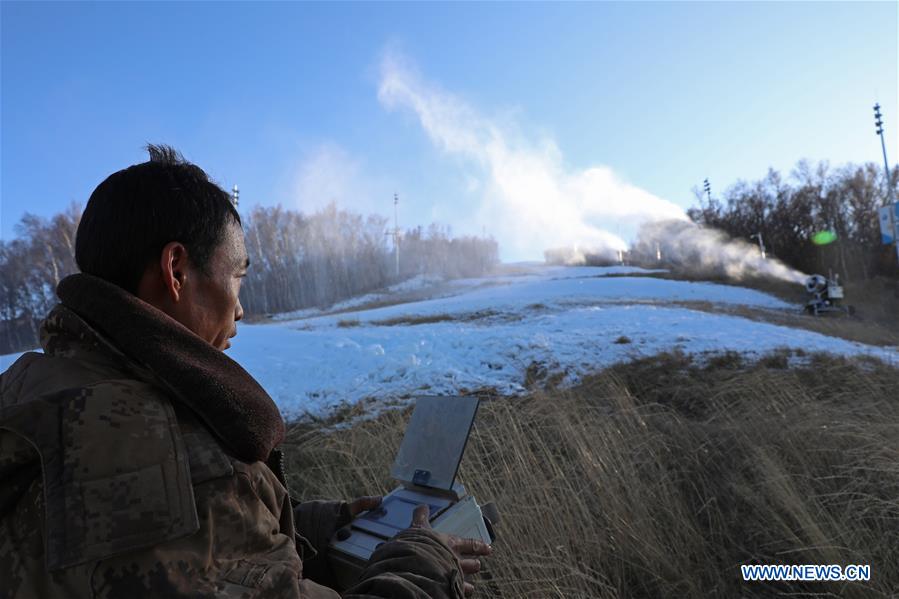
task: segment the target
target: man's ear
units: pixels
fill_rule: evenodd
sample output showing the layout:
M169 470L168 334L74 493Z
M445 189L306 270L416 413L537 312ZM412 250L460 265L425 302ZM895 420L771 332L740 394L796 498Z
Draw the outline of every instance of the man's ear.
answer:
M163 247L160 258L160 264L163 283L166 294L173 302L178 302L183 294L188 274L188 258L186 246L179 242L170 242Z

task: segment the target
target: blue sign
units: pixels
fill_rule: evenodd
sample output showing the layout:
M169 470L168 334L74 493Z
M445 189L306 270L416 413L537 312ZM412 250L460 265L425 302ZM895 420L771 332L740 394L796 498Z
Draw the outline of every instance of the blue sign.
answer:
M899 239L899 201L889 206L879 208L879 217L882 240L883 244L891 244L895 242Z

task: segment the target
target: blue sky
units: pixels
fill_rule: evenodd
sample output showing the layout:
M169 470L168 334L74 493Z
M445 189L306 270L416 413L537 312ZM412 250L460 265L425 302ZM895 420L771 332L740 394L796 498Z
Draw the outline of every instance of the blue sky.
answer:
M741 179L760 179L769 166L787 172L802 158L842 163L883 162L870 108L876 99L882 105L891 164L897 163L897 3L413 3L2 3L0 231L7 240L24 211L51 216L73 201L85 202L94 187L110 173L145 159L145 142L171 143L226 187L239 184L243 206L262 204L313 210L330 200L354 210L392 214L392 193L400 193L401 227L438 220L459 233L495 233L506 259L539 258L546 247L566 239L595 244L626 237L647 213L670 213L693 203L691 188L708 176L717 191Z

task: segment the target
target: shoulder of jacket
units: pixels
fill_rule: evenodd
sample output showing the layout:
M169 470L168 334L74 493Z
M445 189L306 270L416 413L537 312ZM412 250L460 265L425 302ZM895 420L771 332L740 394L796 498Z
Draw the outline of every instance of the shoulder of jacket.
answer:
M78 564L185 536L197 530L199 525L193 493L188 452L179 433L177 417L170 401L161 390L148 382L129 378L93 381L59 380L37 392L38 385L24 396L0 405L0 428L25 438L40 453L44 480L47 567L51 570Z
M101 354L84 354L77 356L49 355L41 352L26 352L19 357L0 378L0 407L5 407L64 390L100 384L106 381L131 381L144 383L156 387L155 378L148 373L140 372L138 367L125 368L122 363L107 359ZM159 390L165 396L165 391Z
M0 406L6 406L6 398L20 395L24 384L33 365L46 357L41 352L26 352L21 355L7 370L0 375Z

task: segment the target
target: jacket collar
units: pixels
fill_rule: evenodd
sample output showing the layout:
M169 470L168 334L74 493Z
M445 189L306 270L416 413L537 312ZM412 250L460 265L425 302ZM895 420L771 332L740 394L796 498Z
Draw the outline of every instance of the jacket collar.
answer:
M166 314L115 285L92 275L81 273L64 278L58 285L57 294L61 302L43 324L41 337L42 345L48 354L59 355L67 345L58 338L75 335L79 343L95 350L102 346L122 355L150 373L172 393L175 399L191 409L235 456L245 461L267 460L272 450L284 439L285 425L277 406L259 383L236 362ZM81 323L71 322L74 315ZM75 313L67 318L66 312Z

